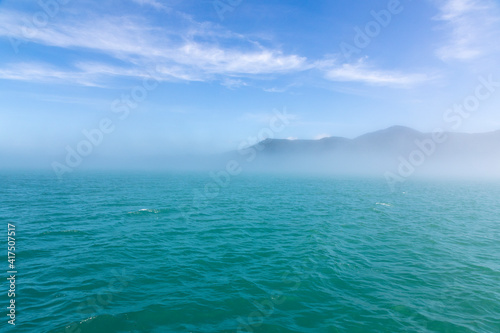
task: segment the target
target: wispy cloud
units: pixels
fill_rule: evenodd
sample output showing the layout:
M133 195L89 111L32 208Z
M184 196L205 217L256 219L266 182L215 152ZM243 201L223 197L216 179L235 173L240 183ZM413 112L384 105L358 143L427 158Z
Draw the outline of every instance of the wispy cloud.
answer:
M11 64L13 63L4 64L5 68L0 68L0 79L45 83L62 84L69 84L103 88L110 86L109 81L110 77L151 78L152 77L159 81L163 81L171 79L164 76L158 76L158 71L133 68L128 68L116 67L99 63L91 63L83 62L75 64L73 68L61 68L41 62L23 62Z
M444 22L449 30L449 34L445 43L437 49L436 55L443 60L457 60L464 61L473 60L490 53L499 50L498 43L494 42L500 39L500 26L498 2L489 0L447 0L438 2L439 6L440 14L436 19Z
M156 9L160 10L164 10L169 11L169 8L160 2L156 0L132 0L132 2L142 5L150 6Z
M76 71L62 70L46 64L38 63L17 63L14 65L10 64L5 68L0 68L0 79L16 80L21 81L52 83L63 83L76 84L86 86L102 86L96 83L95 78L91 73L88 73Z
M243 77L253 77L264 74L287 73L303 70L306 66L307 58L292 54L284 54L281 50L268 49L234 34L222 33L216 29L212 29L210 24L199 25L191 24L188 29L182 31L151 25L143 19L135 17L93 17L77 21L55 22L47 27L30 33L29 42L67 49L77 49L100 53L120 60L125 66L158 70L158 75L169 78L194 81L218 79L222 76ZM0 15L4 27L0 31L0 36L24 39L26 34L23 25L23 13L5 12ZM119 75L123 71L127 72L127 68L110 70L110 66L101 65L100 75ZM220 45L227 38L240 39L230 47ZM91 70L95 70L98 66L94 65ZM44 70L51 77L55 76ZM27 80L34 78L28 75ZM215 34L217 42L213 41ZM22 79L19 74L16 79ZM134 71L128 71L130 75Z
M365 57L354 63L337 64L335 60L329 60L318 62L318 67L323 69L325 72L325 76L328 80L344 82L356 82L373 85L388 86L400 88L407 88L430 80L432 78L425 74L405 73L397 71L376 69L366 63Z
M183 81L217 81L228 88L233 89L247 85L250 80L271 78L313 69L319 70L320 75L330 81L359 83L400 88L410 87L429 80L428 75L378 69L369 65L364 58L355 63L340 63L335 60L314 61L298 54L288 54L277 48L266 47L257 41L227 30L213 23L195 21L190 16L175 12L169 14L176 23L168 22L163 25L155 25L143 17L135 16L83 15L78 20L70 17L56 17L48 26L27 33L24 24L30 17L20 12L5 11L0 14L0 36L27 40L32 43L68 50L78 50L79 61L68 66L34 63L11 64L3 69L0 64L0 78L36 82L56 82L100 86L107 86L111 78L125 76L141 78L153 74L158 80ZM131 0L140 4L161 8L163 4L154 0ZM282 84L283 88L276 87L263 90L271 92L283 92L294 85Z
M299 86L301 84L296 83L292 83L285 86L280 87L276 87L264 88L263 90L267 92L274 93L282 93L286 92L291 88Z
M221 83L224 86L230 89L235 89L243 86L247 86L248 84L242 80L238 79L228 78L224 78Z

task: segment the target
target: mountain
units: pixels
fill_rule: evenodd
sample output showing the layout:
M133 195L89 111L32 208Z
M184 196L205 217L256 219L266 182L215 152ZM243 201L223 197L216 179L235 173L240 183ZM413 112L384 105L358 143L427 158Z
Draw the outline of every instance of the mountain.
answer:
M315 140L266 139L257 144L242 150L232 152L228 155L249 169L278 171L300 171L354 173L391 173L401 175L405 169L420 173L435 173L449 175L460 175L465 174L473 176L496 174L500 175L500 131L473 134L448 132L438 133L425 133L403 126L395 126L365 134L355 138L331 137Z

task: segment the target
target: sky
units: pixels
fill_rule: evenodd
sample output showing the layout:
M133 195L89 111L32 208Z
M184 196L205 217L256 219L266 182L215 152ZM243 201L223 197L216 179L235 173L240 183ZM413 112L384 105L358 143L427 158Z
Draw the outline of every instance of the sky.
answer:
M63 162L70 150L107 158L158 156L168 154L217 153L236 149L265 133L273 138L315 139L327 136L353 137L394 125L402 125L429 132L437 127L460 132L486 132L500 129L500 35L500 0L387 0L359 1L345 0L325 1L272 0L264 1L240 0L112 0L108 1L72 0L2 0L0 7L0 165L31 164L51 165L54 161ZM481 99L459 123L449 121L455 105L473 102L479 85L483 85ZM279 114L287 120L279 126L272 126Z

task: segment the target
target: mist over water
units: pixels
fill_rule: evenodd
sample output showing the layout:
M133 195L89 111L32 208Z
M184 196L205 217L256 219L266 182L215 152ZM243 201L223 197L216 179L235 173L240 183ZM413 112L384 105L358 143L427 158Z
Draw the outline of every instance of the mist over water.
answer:
M448 132L434 133L425 133L401 126L394 126L350 139L341 137L328 137L316 140L264 139L260 142L220 153L202 154L139 154L133 151L128 155L103 155L98 152L84 156L74 149L55 160L45 158L46 162L24 163L22 159L9 158L2 161L2 167L19 168L19 162L22 169L50 169L59 180L83 170L119 170L155 171L196 171L208 173L220 173L236 176L242 173L303 174L383 177L389 184L398 184L415 177L470 179L498 179L500 175L500 131L473 134Z
M203 165L214 167L212 163L216 162L216 168L222 173L234 175L244 172L260 172L278 174L294 174L383 177L391 185L404 182L414 177L440 179L500 179L500 131L474 134L444 132L434 133L422 133L406 127L395 126L386 129L370 133L351 139L339 137L329 137L318 140L302 140L266 139L255 145L217 156L211 161L208 157Z

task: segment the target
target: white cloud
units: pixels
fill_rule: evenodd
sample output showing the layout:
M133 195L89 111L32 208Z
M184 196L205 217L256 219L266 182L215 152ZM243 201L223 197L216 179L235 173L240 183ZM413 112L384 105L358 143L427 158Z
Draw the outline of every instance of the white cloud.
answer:
M131 1L141 5L147 5L159 10L167 10L168 12L168 7L167 7L163 4L162 3L155 0L133 0Z
M266 92L275 93L281 93L286 92L287 89L285 88L281 88L274 87L270 88L268 88L262 89Z
M173 13L178 23L167 22L164 27L153 25L143 18L132 16L113 16L87 17L83 16L77 20L57 16L47 26L40 29L24 30L24 24L30 17L20 12L5 11L0 14L0 36L26 40L32 43L66 49L76 49L81 59L79 63L72 64L75 68L49 66L36 63L30 64L30 70L18 70L0 69L0 77L21 80L49 82L69 82L73 78L73 83L98 86L105 85L106 79L121 76L128 76L141 78L151 73L160 80L203 81L217 81L229 88L236 88L246 85L249 79L268 79L284 74L296 73L317 68L325 78L332 81L348 82L404 88L430 80L425 74L416 74L377 69L367 65L364 59L352 64L342 64L332 60L310 61L305 57L295 54L286 54L280 50L262 46L258 41L253 41L244 36L233 33L211 23L200 23L185 15ZM95 53L105 55L103 63L88 62L86 56L95 60ZM141 4L153 6L161 2L150 0L132 0ZM282 88L272 88L265 90L271 92L282 92L294 85L289 85ZM9 68L17 68L18 64L9 64Z
M263 90L267 92L274 93L282 93L287 92L290 88L298 86L300 86L300 84L296 83L292 83L282 87L278 87L264 88Z
M365 59L360 59L359 61L353 64L343 64L339 65L334 62L336 61L329 60L318 63L319 68L323 68L325 71L325 77L330 80L334 81L349 82L356 82L374 85L392 86L393 87L406 88L430 80L431 78L424 74L405 73L394 71L375 69L365 63Z
M136 69L156 69L163 77L191 81L219 79L221 76L244 77L301 71L306 68L306 58L292 54L288 55L278 50L268 49L237 35L219 31L210 24L199 24L191 22L189 18L183 18L190 27L184 31L149 25L147 21L134 17L119 17L83 18L77 21L54 21L46 27L39 29L26 30L23 23L27 18L22 13L4 12L0 14L3 26L0 30L0 35L17 39L27 39L32 43L69 49L80 49L87 52L97 52L116 58L124 63L125 69L116 68L109 70L110 66L102 65L100 75L122 75L123 71L127 72L127 66L134 68L136 72L142 72ZM227 39L236 40L232 47L223 47L219 44ZM94 64L93 69L100 67ZM128 70L129 74L135 72Z
M238 79L226 78L224 78L221 83L224 86L230 89L233 89L238 88L243 86L247 86L247 82L246 84L243 80Z
M499 10L498 6L494 1L488 0L446 0L439 2L440 15L435 19L445 22L449 34L444 44L437 49L436 53L439 58L443 60L457 60L464 61L473 60L499 50L498 41L500 37L499 14Z
M19 63L14 66L10 65L5 68L0 68L0 79L18 80L22 81L52 83L67 83L88 86L101 86L96 83L91 73L87 73L75 71L64 71L49 65L37 63Z

